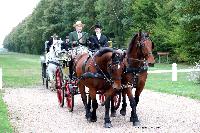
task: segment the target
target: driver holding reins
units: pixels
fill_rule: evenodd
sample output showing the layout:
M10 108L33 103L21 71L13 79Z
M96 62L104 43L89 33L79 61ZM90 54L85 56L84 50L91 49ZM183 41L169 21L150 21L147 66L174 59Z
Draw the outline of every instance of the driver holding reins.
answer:
M88 33L82 31L85 25L85 23L84 25L81 21L77 21L73 26L75 29L75 31L71 32L69 35L69 47L71 47L71 48L79 46L79 44L86 46L88 38Z
M69 34L69 47L73 49L74 49L78 50L76 48L81 45L86 46L87 46L88 34L88 33L82 31L85 25L85 23L84 25L81 21L77 21L73 26L75 29L76 30L70 33ZM73 77L73 58L70 62L69 60L69 74L70 72L69 76L71 80Z

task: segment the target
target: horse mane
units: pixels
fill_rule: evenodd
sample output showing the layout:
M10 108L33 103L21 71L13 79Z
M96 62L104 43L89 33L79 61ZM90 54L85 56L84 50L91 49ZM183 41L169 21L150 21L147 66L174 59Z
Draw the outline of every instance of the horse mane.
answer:
M138 35L139 34L135 34L130 43L129 44L128 50L127 53L128 54L131 52L134 45L133 46L135 39L136 41L136 39Z
M105 48L101 48L98 52L96 52L94 56L98 56L99 57L108 52L113 52L113 49L108 47L103 47Z

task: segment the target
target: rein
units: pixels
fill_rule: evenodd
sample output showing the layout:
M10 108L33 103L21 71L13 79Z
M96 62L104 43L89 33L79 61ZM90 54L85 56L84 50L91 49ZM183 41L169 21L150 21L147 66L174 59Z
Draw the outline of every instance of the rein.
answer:
M106 75L99 66L96 62L92 56L92 59L94 62L96 69L99 70L104 77L104 79L107 79L105 80L111 84L113 83L112 79L111 79L108 77ZM109 74L110 76L110 73Z

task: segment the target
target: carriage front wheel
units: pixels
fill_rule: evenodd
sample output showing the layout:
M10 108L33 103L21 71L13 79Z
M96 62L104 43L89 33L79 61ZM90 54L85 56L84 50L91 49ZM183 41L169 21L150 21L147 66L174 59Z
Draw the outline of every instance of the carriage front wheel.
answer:
M60 108L61 107L65 106L64 105L64 89L62 87L62 73L60 69L58 68L56 71L55 77L56 83L57 96Z
M119 108L121 101L121 93L119 92L117 92L115 96L112 97L114 109L117 110ZM112 104L112 103L111 102L111 104Z
M119 107L121 102L121 94L122 93L118 92L112 97L111 105L112 103L111 107L112 105L116 111ZM99 98L101 105L104 105L105 99L105 95L103 94L99 94Z

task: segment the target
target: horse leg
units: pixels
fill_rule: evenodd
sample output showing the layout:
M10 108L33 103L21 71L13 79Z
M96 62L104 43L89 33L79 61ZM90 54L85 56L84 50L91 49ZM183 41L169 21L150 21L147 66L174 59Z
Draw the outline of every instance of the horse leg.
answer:
M132 109L131 114L130 121L133 122L133 126L138 126L139 124L138 115L137 117L136 108L136 103L131 90L130 87L127 91L127 93L130 103L130 105Z
M89 94L88 98L88 102L85 108L86 110L86 119L89 121L91 121L91 115L92 115L90 110L91 108L91 98Z
M126 99L126 95L125 91L126 93L126 88L124 88L122 92L122 107L120 111L120 114L123 116L127 115L126 114L126 105L127 107Z
M109 112L110 106L111 96L113 96L114 92L112 88L112 86L107 92L106 90L105 97L106 95L105 106L105 112L104 123L104 127L107 128L111 128L112 126L110 119Z
M91 122L96 122L97 121L96 110L98 108L98 104L96 98L96 89L93 88L92 90L90 87L90 96L92 100L92 107L93 109L91 115ZM90 101L91 101L91 100L90 99Z
M111 117L116 117L116 111L114 105L114 94L111 98Z
M91 99L89 95L88 100L88 105L87 102L87 98L85 90L85 86L79 82L78 85L79 90L81 95L82 101L84 105L86 112L86 116L85 114L86 118L86 119L90 120L91 112L90 113L91 105Z
M138 78L138 83L136 88L135 95L136 107L139 102L139 97L144 88L147 77L147 73L145 72L143 73L141 73Z

